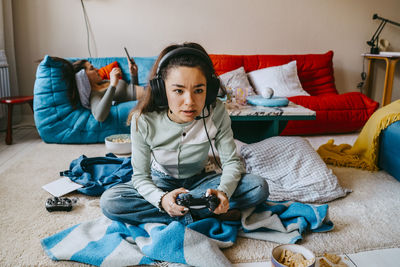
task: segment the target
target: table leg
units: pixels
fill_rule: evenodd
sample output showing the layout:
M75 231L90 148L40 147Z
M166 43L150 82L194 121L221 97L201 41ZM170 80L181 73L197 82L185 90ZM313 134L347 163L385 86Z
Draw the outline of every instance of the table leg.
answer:
M373 60L375 59L368 59L368 66L366 82L365 86L366 92L365 90L365 95L371 98L371 91L373 79L373 73L374 69Z
M7 104L8 110L8 114L7 131L5 141L7 145L11 145L12 141L12 120L13 104Z
M395 69L396 64L399 59L391 59L385 58L386 64L386 70L384 87L383 92L382 102L382 106L384 106L390 103L391 103L392 92Z
M272 131L272 136L278 136L280 132L279 129L280 128L279 125L279 120L274 120L273 123L272 128L273 126Z
M34 100L28 102L28 103L32 111L33 112L34 112L33 109L33 101Z

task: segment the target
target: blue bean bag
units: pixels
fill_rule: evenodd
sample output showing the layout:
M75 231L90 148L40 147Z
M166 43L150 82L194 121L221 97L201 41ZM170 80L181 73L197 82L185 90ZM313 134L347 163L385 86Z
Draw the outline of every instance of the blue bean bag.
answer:
M102 143L107 136L120 133L129 133L130 129L126 122L129 112L137 103L137 101L124 102L111 107L110 114L104 122L98 122L87 108L83 108L79 103L76 109L73 108L69 101L66 82L62 79L62 63L53 60L50 56L46 55L38 67L34 87L34 118L37 129L44 142L51 143ZM105 66L115 61L117 61L123 73L123 79L129 82L130 80L128 64L125 57L110 57L106 58L85 58L97 68ZM146 85L149 72L157 57L143 57L141 58L134 58L139 70L138 77L139 81L139 85ZM72 58L68 60L74 61L81 58Z
M396 121L390 125L384 130L380 133L379 157L378 164L380 168L384 169L386 171L399 181L400 181L400 153L399 155L400 147L400 121Z

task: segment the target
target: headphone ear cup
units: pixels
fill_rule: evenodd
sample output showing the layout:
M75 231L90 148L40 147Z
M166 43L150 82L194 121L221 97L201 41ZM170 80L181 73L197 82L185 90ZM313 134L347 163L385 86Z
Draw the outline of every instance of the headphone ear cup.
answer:
M150 80L150 84L153 100L156 106L160 108L162 108L168 106L168 101L166 95L164 82L162 78L157 77Z
M220 80L216 77L213 75L209 81L207 86L206 105L207 106L208 106L214 103L217 97L220 86Z

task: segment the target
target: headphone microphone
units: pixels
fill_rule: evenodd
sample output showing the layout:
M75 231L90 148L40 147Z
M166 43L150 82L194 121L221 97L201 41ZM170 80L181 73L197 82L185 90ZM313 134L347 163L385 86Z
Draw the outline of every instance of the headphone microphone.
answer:
M199 120L204 119L208 117L209 117L209 113L207 116L197 116L196 115L195 120Z
M199 120L207 118L210 116L210 110L209 106L207 106L203 108L202 112L202 116L197 116L196 115L195 120ZM208 113L205 117L204 114L204 109L207 108Z

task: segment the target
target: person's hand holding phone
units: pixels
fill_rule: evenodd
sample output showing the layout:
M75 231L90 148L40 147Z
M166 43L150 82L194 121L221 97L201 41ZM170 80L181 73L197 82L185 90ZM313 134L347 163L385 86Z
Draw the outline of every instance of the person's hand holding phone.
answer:
M128 64L131 76L136 79L137 79L138 72L138 68L133 58L131 58L125 46L124 49L124 50L126 54L128 62Z
M128 58L128 64L131 76L136 77L137 77L138 73L138 68L135 62L132 58Z

